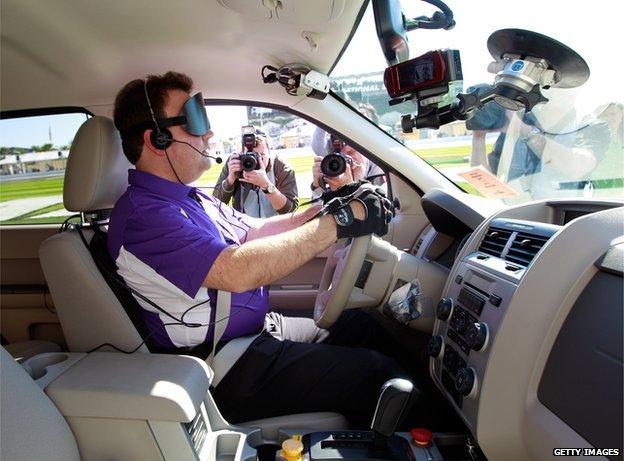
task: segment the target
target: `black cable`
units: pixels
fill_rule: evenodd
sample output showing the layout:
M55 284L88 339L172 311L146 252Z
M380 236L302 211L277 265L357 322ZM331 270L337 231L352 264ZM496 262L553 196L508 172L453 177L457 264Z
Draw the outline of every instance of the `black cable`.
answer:
M170 166L179 183L185 185L181 180L178 175L170 160L166 149L163 149L165 153L165 155Z
M121 287L126 290L135 295L156 309L170 318L181 324L184 324L181 320L177 318L146 297L142 294L126 284L117 273L113 273L109 271L105 268L102 268L111 279ZM89 249L88 243L85 238L80 225L78 225L77 230L82 241L85 246ZM197 324L188 324L187 327L197 327L203 325ZM206 300L199 304L204 304L210 300ZM197 307L199 305L196 305L193 307Z
M65 231L69 227L70 223L69 221L72 219L76 218L80 218L82 217L81 214L75 214L70 216L66 219L64 221L60 227L59 231L58 232L59 234Z
M174 325L182 325L189 328L209 327L238 314L244 309L239 305L237 311L213 322L204 323L185 322L184 317L192 310L205 304L210 302L210 297L203 301L195 304L186 309L179 319L171 314L141 293L126 284L117 273L112 273L102 266L99 269L107 273L112 280L124 289L128 291L153 307L157 310L175 321L163 325L163 327ZM125 351L110 343L104 343L89 351L88 354L105 346L109 346L118 351L128 354L136 352L153 334L156 330L151 330L150 332L136 348L131 351ZM78 233L85 247L89 250L89 246L84 235L80 223L76 227ZM258 288L255 288L243 305L246 306L256 294ZM104 231L94 229L94 232L102 232ZM81 215L75 215L74 217Z
M370 182L372 182L372 180L382 177L386 178L386 174L384 173L380 174L379 174L368 176L365 179Z
M234 316L238 314L243 310L242 306L238 306L238 311L231 313L227 316L209 323L207 324L208 326L215 325L220 322ZM255 288L252 292L248 299L243 304L243 306L248 305L251 300L256 294L256 293L259 288ZM193 309L198 306L197 305L189 307L186 311L184 311L180 317L183 322L185 316Z
M244 241L247 241L249 229L252 227L248 225L248 224L241 221L233 212L231 217L236 219L243 224L247 226L247 229L244 228L230 221L226 216L222 209L223 202L219 200L219 204L217 208L219 212L219 213L230 225L235 227L243 231L244 233Z
M199 154L204 157L209 158L213 160L218 164L222 163L223 159L219 156L207 154L194 147L193 145L185 141L176 140L175 138L168 138L167 137L168 141L184 144L190 147Z
M208 326L209 327L228 319L242 312L243 307L239 306L237 311L207 324L194 324L183 322L174 322L164 323L162 326L166 334L166 326L179 325L183 325L189 328L196 328L204 326ZM108 346L122 353L130 355L134 353L146 343L157 330L150 330L150 332L135 348L130 351L124 350L110 343L103 343L86 352L88 354L96 351L104 347ZM182 315L180 319L184 320L185 315L200 304L189 307ZM255 295L258 288L256 288L244 304L247 305Z
M156 330L151 330L149 334L133 349L129 351L124 350L110 343L104 343L97 346L87 351L86 353L89 354L107 346L112 348L119 352L129 355L134 353L144 345L147 341L153 334ZM163 328L164 327L177 324L172 322L171 323L163 324Z

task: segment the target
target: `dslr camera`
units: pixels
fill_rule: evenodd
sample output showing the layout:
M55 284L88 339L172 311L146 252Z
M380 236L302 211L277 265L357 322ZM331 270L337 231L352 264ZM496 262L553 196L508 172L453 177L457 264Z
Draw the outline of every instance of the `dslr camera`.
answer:
M257 147L258 141L256 134L255 127L251 125L242 126L242 144L245 150L245 152L238 157L241 163L242 170L246 172L250 172L254 170L259 170L260 168L259 154L253 151L254 147Z
M346 171L347 163L349 163L349 159L341 153L342 150L345 145L343 141L332 135L331 134L332 153L325 156L321 162L320 168L324 176L333 178L334 177L338 177Z

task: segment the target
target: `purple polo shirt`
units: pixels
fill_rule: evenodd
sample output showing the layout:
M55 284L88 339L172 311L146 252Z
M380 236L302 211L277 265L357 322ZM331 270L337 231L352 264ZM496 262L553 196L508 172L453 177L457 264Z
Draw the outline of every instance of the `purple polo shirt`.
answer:
M148 173L132 169L129 173L129 187L117 202L112 212L108 232L108 250L127 284L178 319L192 306L203 303L189 311L184 317L185 322L208 324L213 321L216 308L216 291L202 286L204 279L220 253L226 248L243 242L249 225L245 216L218 200L201 192L196 188L167 180ZM212 339L213 325L193 329L182 325L166 325L176 321L135 296L143 310L144 321L154 340L162 346L171 347L193 346ZM268 288L262 287L252 291L232 294L231 309L223 341L255 332L262 327L268 308Z

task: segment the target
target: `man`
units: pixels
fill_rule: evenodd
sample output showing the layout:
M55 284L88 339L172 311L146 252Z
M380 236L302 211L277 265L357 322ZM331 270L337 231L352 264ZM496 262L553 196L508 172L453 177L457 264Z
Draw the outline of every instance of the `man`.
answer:
M109 252L125 282L155 304L137 299L143 309L144 321L154 340L164 347L199 347L212 341L217 289L232 292L231 308L223 341L263 330L213 391L220 410L232 422L292 413L315 411L336 411L345 415L356 427L370 425L378 390L386 380L404 373L395 362L378 351L388 351L395 346L392 339L367 315L358 311L347 311L329 331L318 329L310 319L287 318L268 311L268 285L291 273L342 237L354 237L371 233L385 234L391 213L388 200L370 191L349 203L337 212L344 220L331 214L316 218L320 205L304 211L263 220L248 217L190 186L211 164L206 149L212 136L200 93L190 98L192 80L183 74L170 72L130 82L117 95L114 112L115 124L120 131L124 152L137 169L129 171L129 187L116 204L111 216L108 235Z
M333 147L330 135L318 127L313 134L311 145L315 154L312 170L313 179L310 187L313 192L314 196L318 196L328 189L335 191L341 187L355 181L365 180L369 179L373 184L381 186L385 183L385 176L382 169L369 160L354 148L345 143L342 148L340 153L348 159L348 163L345 172L336 177L330 177L324 176L320 166L325 156L333 152Z
M272 152L269 146L268 139L263 131L255 129L256 146L252 149L258 154L260 168L252 171L243 171L240 159L240 154L232 154L222 170L212 194L226 204L233 199L233 208L250 216L264 218L292 212L296 209L298 202L298 194L295 173L284 159Z

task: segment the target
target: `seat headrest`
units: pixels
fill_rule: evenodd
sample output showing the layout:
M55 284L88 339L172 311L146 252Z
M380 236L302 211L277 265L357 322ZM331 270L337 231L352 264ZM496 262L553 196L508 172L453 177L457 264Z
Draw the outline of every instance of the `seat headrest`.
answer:
M127 170L134 167L123 154L121 141L119 133L111 119L103 116L94 116L88 120L79 128L71 147L65 173L63 199L64 205L67 210L77 212L87 212L112 208L117 200L125 191L128 185L127 180Z

